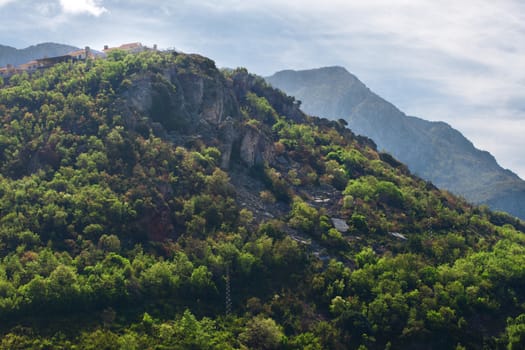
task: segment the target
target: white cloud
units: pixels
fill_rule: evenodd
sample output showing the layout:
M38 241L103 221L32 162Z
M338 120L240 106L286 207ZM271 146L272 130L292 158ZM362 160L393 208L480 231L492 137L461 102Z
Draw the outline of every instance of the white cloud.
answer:
M15 0L0 0L0 7L1 7L8 4L9 3L13 2Z
M287 19L294 21L297 15L310 24L303 27L310 37L309 44L321 49L317 64L313 60L312 67L327 64L329 59L347 67L378 93L395 104L403 100L403 110L409 114L435 120L444 120L463 131L478 147L486 149L493 153L501 163L517 172L525 179L525 167L521 166L525 142L516 142L525 131L525 110L515 103L525 99L525 3L514 0L491 1L487 0L444 0L439 2L428 0L369 0L365 2L340 1L336 0L321 2L293 0L286 2L286 11L296 14ZM420 80L433 89L419 94L413 87ZM388 87L393 77L400 82L406 82L408 89ZM277 11L277 0L269 0L273 10ZM482 119L485 129L476 125ZM408 91L415 93L407 99Z
M62 8L65 13L74 14L90 14L97 17L106 12L107 12L107 9L100 5L101 0L60 0L60 4Z
M45 19L45 18L49 19L50 18L54 20L55 20L55 16L60 13L60 6L58 3L52 2L43 2L36 4L35 7L37 15L42 16L44 19L43 19L39 22L44 25ZM55 21L57 25L63 23L59 21Z

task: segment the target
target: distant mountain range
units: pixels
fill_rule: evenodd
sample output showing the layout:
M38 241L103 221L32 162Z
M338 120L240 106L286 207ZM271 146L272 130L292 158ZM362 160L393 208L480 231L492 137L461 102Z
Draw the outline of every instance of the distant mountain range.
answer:
M18 49L8 46L0 45L0 67L6 66L7 64L18 65L22 64L35 59L64 55L72 51L79 50L76 47L68 45L53 43L43 43L35 45L22 49Z
M285 70L266 78L269 83L302 101L302 109L307 113L332 119L344 119L353 131L371 138L376 142L379 150L385 150L401 161L408 165L411 170L423 178L432 181L435 185L460 195L475 203L488 205L491 209L505 211L525 220L525 182L512 172L501 167L490 153L476 149L472 143L459 132L444 122L431 122L415 117L407 116L392 104L375 94L356 77L340 66L316 69L299 71Z

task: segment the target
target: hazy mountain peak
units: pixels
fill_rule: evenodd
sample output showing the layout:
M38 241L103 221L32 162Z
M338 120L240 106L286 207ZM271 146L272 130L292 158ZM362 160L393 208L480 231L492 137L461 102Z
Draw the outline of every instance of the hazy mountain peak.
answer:
M20 49L8 46L0 45L0 66L5 66L8 64L17 65L22 64L35 59L46 57L50 57L63 55L73 51L78 50L78 48L73 46L57 43L47 42L45 43L41 43Z
M296 97L302 101L303 109L309 113L330 118L341 118L345 116L348 110L352 110L367 98L372 92L354 75L344 68L339 66L333 66L316 69L312 69L299 71L288 70L279 72L266 79L273 85Z
M345 68L341 66L327 66L325 67L311 69L301 70L302 76L308 75L317 76L321 74L336 74L338 75L343 74L353 78L358 79L353 75ZM297 76L297 70L286 69L278 72L273 75L284 75Z
M270 80L275 79L281 81L287 80L291 84L307 83L310 84L314 83L319 84L336 83L346 85L350 85L357 84L361 87L367 88L357 77L349 72L346 68L339 66L329 66L316 69L312 69L297 71L291 70L285 70L275 73L272 77L268 78ZM299 71L302 74L297 74Z
M333 119L344 118L354 132L369 137L374 140L380 150L385 150L409 166L412 171L441 187L463 196L472 202L487 204L494 209L506 211L521 218L525 218L525 182L513 173L500 167L495 159L490 153L476 149L474 145L457 130L443 122L431 122L420 118L407 116L395 106L372 92L356 77L341 67L323 67L323 68L295 71L290 70L279 72L266 79L269 83L302 101L302 109L307 113Z

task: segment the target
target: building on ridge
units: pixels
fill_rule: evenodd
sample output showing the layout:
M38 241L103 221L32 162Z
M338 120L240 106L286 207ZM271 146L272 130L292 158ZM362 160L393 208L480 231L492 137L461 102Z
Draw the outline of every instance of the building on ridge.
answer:
M132 53L137 53L142 52L148 50L148 48L140 43L141 42L137 42L133 43L123 44L117 47L110 47L107 45L104 46L104 50L103 50L106 54L112 51L118 50L127 52Z

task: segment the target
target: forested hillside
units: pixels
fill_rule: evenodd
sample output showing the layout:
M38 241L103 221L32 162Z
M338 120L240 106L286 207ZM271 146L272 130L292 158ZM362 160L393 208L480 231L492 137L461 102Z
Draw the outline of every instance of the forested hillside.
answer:
M520 349L525 345L525 225L512 217L470 204L409 173L406 167L387 154L379 153L371 140L354 135L342 121L330 121L303 115L298 102L243 69L220 72L209 58L172 52L146 52L135 55L114 51L104 60L60 64L46 71L13 77L0 88L0 315L1 349L481 349L485 348Z

